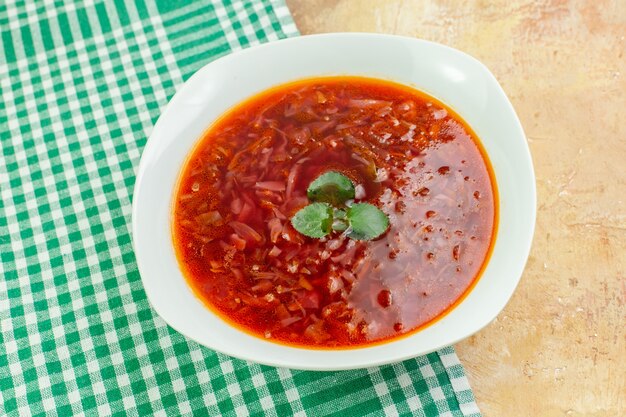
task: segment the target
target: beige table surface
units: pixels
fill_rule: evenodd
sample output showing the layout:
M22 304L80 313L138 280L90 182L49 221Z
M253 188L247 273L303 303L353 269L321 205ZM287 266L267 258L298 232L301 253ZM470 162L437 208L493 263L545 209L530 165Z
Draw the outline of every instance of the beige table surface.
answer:
M493 323L473 337L456 346L484 416L626 416L626 16L626 0L515 0L492 3L488 1L302 0L286 0L302 34L343 31L363 31L406 35L439 42L466 51L487 65L505 89L522 121L533 157L537 177L538 207L536 231L530 258L520 284L510 303Z

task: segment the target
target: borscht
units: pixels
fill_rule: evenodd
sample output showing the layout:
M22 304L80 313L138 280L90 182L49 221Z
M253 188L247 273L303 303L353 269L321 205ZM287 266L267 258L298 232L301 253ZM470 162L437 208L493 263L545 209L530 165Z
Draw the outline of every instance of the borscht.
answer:
M180 174L173 201L172 232L176 255L183 273L194 293L214 312L239 329L268 340L289 345L314 348L346 348L364 346L395 339L424 327L457 305L477 281L488 260L497 227L497 198L494 178L488 160L476 135L456 113L435 99L412 88L384 80L343 76L309 79L278 86L257 95L232 108L210 127L189 155Z

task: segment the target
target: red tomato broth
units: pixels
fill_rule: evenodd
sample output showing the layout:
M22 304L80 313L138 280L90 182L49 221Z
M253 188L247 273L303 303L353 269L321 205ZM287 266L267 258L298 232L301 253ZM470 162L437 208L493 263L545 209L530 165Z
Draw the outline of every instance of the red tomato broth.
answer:
M408 335L441 317L462 300L476 282L491 252L497 223L495 183L489 163L475 134L455 113L431 97L406 86L380 80L357 77L327 77L300 81L273 88L253 97L227 112L208 130L190 154L179 179L173 209L173 241L182 271L196 295L213 311L238 328L271 341L310 348L342 348L369 345ZM297 233L288 220L307 203L306 190L310 182L328 170L340 171L357 184L357 200L375 204L388 215L391 226L384 235L373 241L354 241L336 233L325 239L312 239Z

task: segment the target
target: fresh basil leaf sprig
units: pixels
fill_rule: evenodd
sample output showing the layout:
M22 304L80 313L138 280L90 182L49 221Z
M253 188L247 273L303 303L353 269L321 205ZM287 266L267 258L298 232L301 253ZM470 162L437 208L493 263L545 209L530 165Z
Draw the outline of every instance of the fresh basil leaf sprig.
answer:
M389 220L385 213L373 205L366 203L358 203L351 206L347 212L347 216L351 230L349 237L356 240L368 240L376 238L385 232L389 225Z
M339 206L349 200L355 198L355 187L349 178L342 174L334 171L329 171L316 178L309 186L307 190L307 195L310 201L319 202L325 202L335 206Z
M291 219L291 223L297 231L306 236L316 238L324 237L334 231L344 232L349 237L355 240L372 240L383 234L389 228L389 220L385 213L372 204L366 203L354 203L355 193L355 187L351 180L339 172L329 171L316 178L309 186L307 190L307 196L312 203L299 210Z
M315 238L320 238L325 236L330 233L333 220L333 209L329 204L317 202L308 205L298 211L291 220L292 224L296 230L307 236Z

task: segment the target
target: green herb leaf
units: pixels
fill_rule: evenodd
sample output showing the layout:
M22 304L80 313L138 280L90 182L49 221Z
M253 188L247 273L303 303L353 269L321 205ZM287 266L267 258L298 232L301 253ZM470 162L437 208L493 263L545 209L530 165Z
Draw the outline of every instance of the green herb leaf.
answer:
M346 230L349 226L347 222L345 220L339 219L335 219L332 224L332 229L336 231L342 231Z
M316 178L309 186L307 192L309 200L316 202L325 202L337 206L355 197L355 189L351 180L341 173L333 171L329 171Z
M385 232L389 226L389 220L385 213L373 205L366 203L358 203L352 205L347 212L347 217L350 223L351 230L348 235L351 238L357 240L369 240L377 238Z
M292 218L291 222L294 228L303 235L314 238L320 238L325 236L330 233L333 220L333 210L331 206L325 203L312 203L299 210Z

